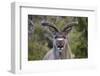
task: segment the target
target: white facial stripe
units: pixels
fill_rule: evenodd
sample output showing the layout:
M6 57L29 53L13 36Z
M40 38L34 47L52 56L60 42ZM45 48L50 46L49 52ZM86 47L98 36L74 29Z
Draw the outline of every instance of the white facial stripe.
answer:
M62 38L57 38L57 40L65 40Z

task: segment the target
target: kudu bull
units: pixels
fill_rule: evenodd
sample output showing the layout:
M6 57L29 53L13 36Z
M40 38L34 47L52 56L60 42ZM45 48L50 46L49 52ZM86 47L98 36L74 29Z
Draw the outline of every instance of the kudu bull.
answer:
M52 49L49 51L47 53L44 57L43 59L46 60L62 59L69 59L74 58L74 53L73 55L69 46L68 39L68 34L71 30L74 24L75 25L79 23L77 22L73 22L68 24L61 30L60 30L55 26L53 26L55 25L47 22L41 22L42 27L43 26L47 26L52 33L53 37L53 49Z

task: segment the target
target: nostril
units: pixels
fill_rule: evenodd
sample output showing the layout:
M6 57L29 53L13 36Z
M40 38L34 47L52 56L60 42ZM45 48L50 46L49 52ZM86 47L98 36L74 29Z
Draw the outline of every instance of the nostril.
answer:
M59 47L62 48L64 46Z
M60 48L64 47L60 45L61 46L57 46Z

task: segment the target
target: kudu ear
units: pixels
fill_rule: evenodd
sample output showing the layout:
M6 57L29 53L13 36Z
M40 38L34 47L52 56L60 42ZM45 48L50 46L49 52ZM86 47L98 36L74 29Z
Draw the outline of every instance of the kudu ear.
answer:
M70 22L72 23L68 23L63 29L62 32L66 32L64 33L67 34L71 31L73 26L78 24L78 22Z
M58 32L58 30L56 26L54 26L54 24L47 22L41 22L42 27L43 26L47 26L52 33L52 34L56 34L54 33Z

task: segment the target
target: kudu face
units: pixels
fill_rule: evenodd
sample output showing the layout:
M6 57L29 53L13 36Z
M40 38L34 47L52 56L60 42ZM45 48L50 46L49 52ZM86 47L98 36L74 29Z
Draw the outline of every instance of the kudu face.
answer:
M54 45L59 51L60 53L61 51L61 49L62 51L67 43L67 38L66 40L67 37L65 33L63 32L55 32L57 33L53 36L54 40L53 38L54 42L53 40L54 44Z
M45 22L40 23L44 26L48 26L50 31L52 32L53 36L53 46L55 46L58 50L59 52L63 52L62 51L65 47L65 46L68 42L68 38L67 40L68 36L67 38L69 32L71 31L73 25L78 24L78 22L73 22L67 25L61 30L60 30L56 28L58 27L54 26L55 25L47 22Z

